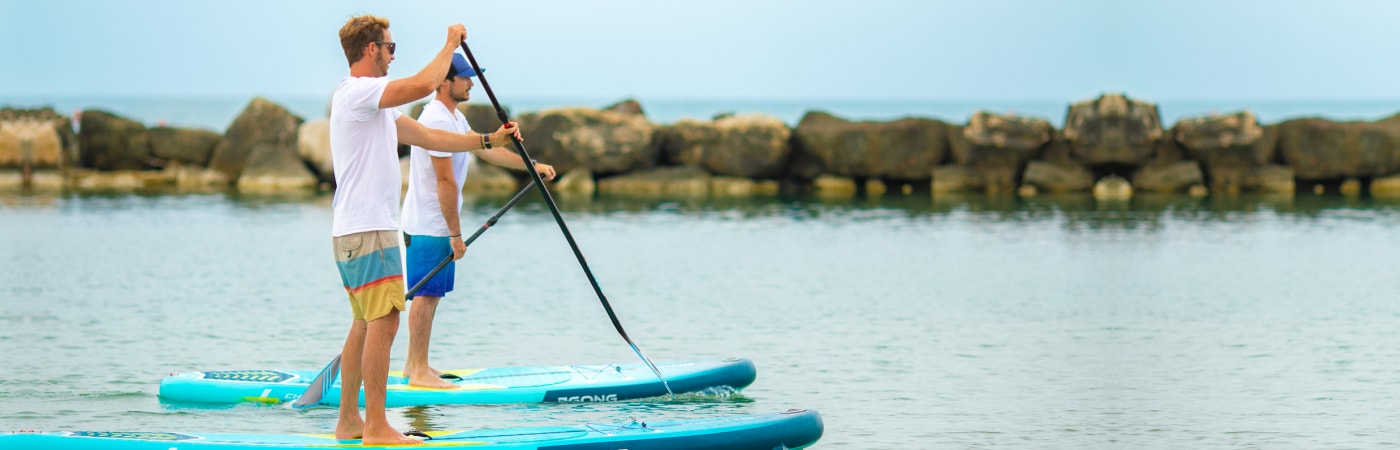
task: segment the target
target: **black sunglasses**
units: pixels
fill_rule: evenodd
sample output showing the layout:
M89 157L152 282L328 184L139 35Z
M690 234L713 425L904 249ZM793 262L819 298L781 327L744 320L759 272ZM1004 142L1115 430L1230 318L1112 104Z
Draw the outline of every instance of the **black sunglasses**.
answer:
M389 54L394 55L396 47L396 42L386 41L375 41L374 44L386 46Z

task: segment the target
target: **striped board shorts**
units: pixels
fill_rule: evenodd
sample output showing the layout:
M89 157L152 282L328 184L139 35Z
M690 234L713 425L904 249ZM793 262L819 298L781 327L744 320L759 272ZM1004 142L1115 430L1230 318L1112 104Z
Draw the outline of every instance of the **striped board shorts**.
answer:
M349 298L354 320L372 321L388 315L392 309L405 310L404 285L402 270L402 259L398 244L397 231L378 230L350 234L333 238L336 264Z

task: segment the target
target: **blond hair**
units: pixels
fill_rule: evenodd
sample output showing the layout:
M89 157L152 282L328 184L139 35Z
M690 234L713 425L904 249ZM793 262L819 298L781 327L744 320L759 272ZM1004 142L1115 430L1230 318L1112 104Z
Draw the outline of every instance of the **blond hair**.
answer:
M389 28L389 21L384 18L371 15L363 15L350 18L339 31L339 38L349 64L352 65L364 56L364 50L366 46L383 38L385 30Z

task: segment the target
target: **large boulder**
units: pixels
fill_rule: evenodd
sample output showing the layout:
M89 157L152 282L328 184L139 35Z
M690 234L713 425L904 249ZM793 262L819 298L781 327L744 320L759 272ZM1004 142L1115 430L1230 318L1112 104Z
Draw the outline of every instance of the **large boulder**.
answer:
M216 148L208 168L220 171L235 180L240 190L269 191L314 187L317 183L316 177L307 168L298 153L298 131L303 120L281 106L260 97L254 99L233 122Z
M487 163L476 157L469 166L463 187L463 192L507 192L520 190L521 186L517 178L507 169ZM408 182L407 171L408 158L403 158L403 163L405 176L403 179L406 187Z
M1255 142L1255 151L1257 155L1266 155L1268 163L1273 163L1281 161L1279 150L1279 142L1280 136L1278 124L1263 125L1261 138Z
M1188 159L1187 150L1175 139L1170 137L1159 140L1156 144L1152 159L1146 162L1143 166L1171 164L1177 163Z
M858 190L856 181L849 177L838 176L834 175L822 175L813 180L812 187L814 194L820 197L833 198L845 198L855 196Z
M738 115L707 122L684 119L661 129L665 137L662 146L667 160L676 165L688 165L702 167L715 174L753 178L771 178L781 174L791 149L790 141L791 131L780 119L762 115Z
M16 168L21 167L25 158L22 154L23 150L24 142L28 138L22 138L20 128L28 128L27 125L15 120L7 120L5 121L0 121L0 168Z
M1400 175L1392 175L1373 179L1370 188L1370 194L1375 197L1392 198L1400 198Z
M577 167L586 167L598 174L625 173L654 166L658 159L659 150L653 139L656 127L643 117L587 108L562 108L522 114L518 120L521 125L523 138L532 158L553 165L561 174Z
M1204 184L1204 175L1197 161L1181 161L1173 163L1150 164L1143 167L1132 175L1131 182L1137 189L1148 192L1165 193L1179 193L1188 192L1194 186L1200 186Z
M1052 132L1050 141L1045 146L1037 159L1061 165L1084 165L1079 161L1072 155L1070 146L1063 136L1062 132L1056 130Z
M300 124L297 135L297 147L299 157L307 163L321 182L334 183L333 163L330 145L329 119L319 119Z
M1157 105L1132 99L1120 94L1105 94L1096 99L1071 105L1066 116L1063 134L1071 149L1073 156L1090 165L1110 164L1136 166L1144 164L1152 155L1156 142L1164 137Z
M1048 120L996 114L979 110L970 117L968 125L962 129L963 135L970 145L966 154L955 155L954 162L964 165L979 174L984 183L994 185L997 191L1008 191L1014 189L1028 161L1039 154L1043 147L1051 141L1054 131Z
M46 122L51 125L59 140L60 150L57 166L62 167L72 167L79 164L78 140L73 128L73 121L67 116L56 113L52 108L24 109L9 108L0 108L0 122L19 121L27 120L31 121ZM44 156L36 155L39 160L35 163L46 164Z
M140 170L152 167L150 139L145 126L135 121L101 110L85 110L81 117L78 137L80 152L80 164L84 167L107 171L124 170Z
M221 137L219 134L206 130L169 127L156 127L148 130L152 156L163 161L199 166L207 165Z
M702 169L691 167L659 167L598 180L596 189L602 194L656 197L703 197L709 194L711 175Z
M786 178L790 186L805 186L806 182L814 179L823 174L825 169L822 159L814 153L802 150L802 144L796 137L796 130L794 130L790 142L791 148L787 165L783 170L783 178Z
M627 99L605 107L602 110L615 112L630 115L645 116L644 110L638 101L634 99Z
M459 103L458 110L462 112L467 120L470 128L477 133L492 133L499 129L502 123L494 107L489 104L479 104ZM526 129L530 128L529 124L522 123L522 128ZM507 114L509 114L509 109L507 108Z
M809 167L794 176L824 173L849 177L871 177L904 180L927 180L932 169L944 160L948 148L947 123L930 119L910 118L887 122L852 122L827 113L814 111L806 114L794 130L796 159L816 162L820 167L819 171Z
M1092 188L1094 181L1094 176L1088 169L1077 165L1065 165L1041 161L1030 161L1027 166L1022 177L1022 186L1034 186L1038 192L1062 193L1071 192L1085 192Z
M558 193L562 195L592 195L596 190L596 184L592 172L585 168L574 170L564 174L556 179L550 191L554 193Z
M967 167L959 165L945 165L937 167L932 170L930 187L933 194L957 193L982 189L982 183L979 177Z
M28 170L41 169L56 169L64 166L64 149L62 139L55 123L51 121L35 119L31 117L12 120L0 120L0 168L24 169Z
M1128 180L1116 175L1108 175L1095 183L1092 190L1093 197L1097 200L1128 200L1133 196L1134 192L1133 186Z
M1337 122L1319 118L1294 119L1279 124L1279 150L1283 161L1295 170L1296 178L1311 180L1330 179L1349 177L1368 177L1386 175L1400 171L1400 114L1377 122Z
M1279 165L1266 165L1256 169L1242 186L1249 191L1267 193L1293 194L1296 189L1295 171L1292 167Z
M971 157L973 144L966 136L966 126L958 124L947 124L945 127L948 144L947 153L950 160L954 162L961 161L968 161Z
M1237 192L1257 168L1269 163L1273 158L1272 148L1258 145L1265 132L1250 111L1243 111L1238 113L1185 118L1179 120L1172 130L1172 136L1184 149L1189 157L1200 162L1213 191Z
M1251 111L1246 110L1230 114L1214 114L1180 119L1172 129L1172 135L1193 157L1199 153L1225 150L1248 149L1251 153L1243 153L1249 162L1256 165L1267 163L1273 156L1268 153L1258 154L1254 153L1258 149L1255 144L1263 137L1263 129Z

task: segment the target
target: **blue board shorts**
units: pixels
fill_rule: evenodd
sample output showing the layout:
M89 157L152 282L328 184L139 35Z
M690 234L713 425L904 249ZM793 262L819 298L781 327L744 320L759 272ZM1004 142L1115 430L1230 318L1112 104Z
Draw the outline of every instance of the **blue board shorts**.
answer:
M423 235L405 235L406 249L406 286L413 287L447 257L453 254L449 237L443 237ZM414 296L442 297L454 289L455 271L455 261L452 261L432 278L417 292Z

